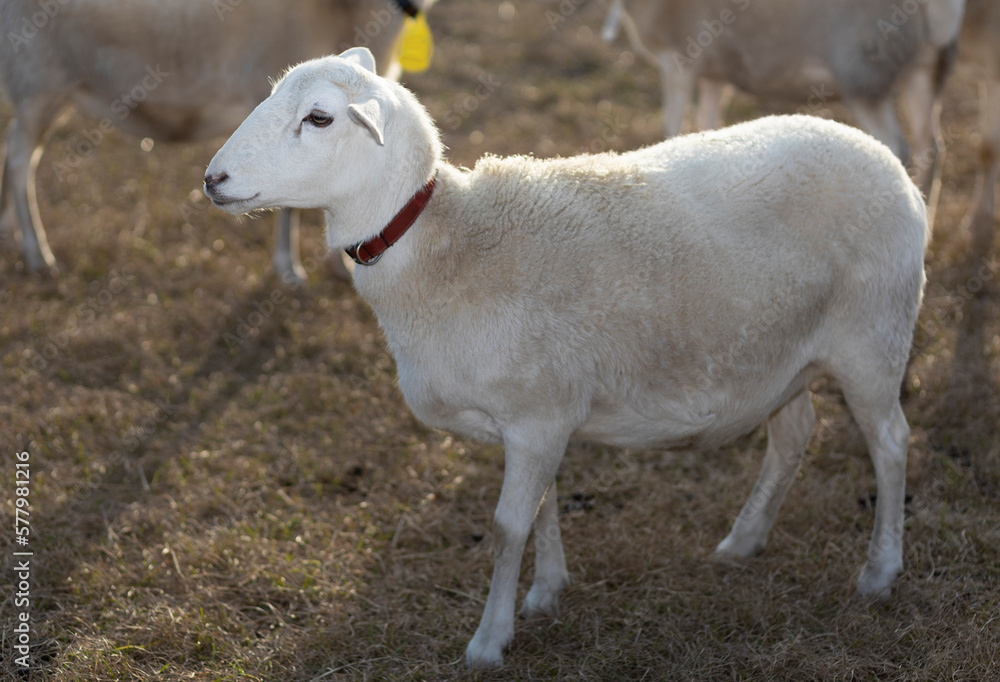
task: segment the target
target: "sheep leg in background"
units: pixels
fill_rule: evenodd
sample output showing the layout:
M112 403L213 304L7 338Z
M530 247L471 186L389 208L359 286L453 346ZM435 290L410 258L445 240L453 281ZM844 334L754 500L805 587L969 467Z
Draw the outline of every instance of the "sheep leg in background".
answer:
M617 35L621 24L622 6L623 0L612 0L610 7L601 31L601 37L603 41L609 43L613 41Z
M537 422L517 429L510 429L504 432L505 461L504 480L494 519L494 569L488 597L480 624L466 651L466 663L474 668L502 666L504 650L513 637L515 602L523 550L546 491L551 485L568 443L570 429L553 433L552 424Z
M21 249L29 270L35 272L56 270L56 262L48 243L37 205L35 175L44 147L44 140L65 106L65 98L52 95L40 95L20 102L8 131L2 182L0 186L0 217L4 230L14 229L8 221L12 218L21 228Z
M7 168L6 154L4 154L4 161L0 166L0 243L7 249L8 241L13 249L14 239L13 235L15 227L18 223L16 209L11 198L13 190L10 183L11 170Z
M272 259L272 263L277 276L286 284L293 287L305 283L307 274L301 263L300 256L299 233L299 211L287 208L279 210L275 249Z
M347 259L342 251L330 252L328 259L330 267L330 273L337 279L350 283L353 277L353 270L354 262Z
M279 211L278 222L276 230L276 243L272 261L275 272L282 282L294 288L306 283L308 274L302 265L300 254L300 214L298 210L285 208ZM343 256L338 253L329 253L330 274L340 280L350 282L352 277L351 270L345 265Z
M698 83L698 99L695 122L696 129L700 131L713 130L722 127L723 119L722 112L731 96L731 89L726 83L704 79L700 79Z
M903 134L894 108L894 104L891 98L887 98L878 102L871 103L858 100L845 101L857 120L858 126L883 143L906 165L909 159L909 148Z
M763 467L750 495L728 535L716 548L716 554L750 558L762 551L766 545L768 535L799 468L815 422L815 415L808 389L804 390L769 417L767 428L767 447Z
M520 611L520 616L529 617L542 614L556 615L558 608L558 596L569 582L558 520L558 507L556 483L554 479L546 492L534 523L535 546L536 550L534 580Z
M691 69L685 68L676 61L674 55L670 53L661 53L658 58L662 92L662 111L664 135L668 139L681 133L684 120L689 104L693 98L695 82L695 76Z
M911 176L925 197L928 208L928 224L933 226L937 203L940 193L943 143L941 139L938 125L939 109L937 102L937 89L932 71L920 67L909 74L900 89L900 103L909 123L911 135L911 147L910 168Z
M985 255L993 241L995 216L994 192L1000 170L1000 75L997 64L991 60L985 60L984 65L986 70L985 79L981 85L982 91L980 109L980 128L982 137L978 157L980 166L972 206L964 221L964 227L971 233L973 253Z

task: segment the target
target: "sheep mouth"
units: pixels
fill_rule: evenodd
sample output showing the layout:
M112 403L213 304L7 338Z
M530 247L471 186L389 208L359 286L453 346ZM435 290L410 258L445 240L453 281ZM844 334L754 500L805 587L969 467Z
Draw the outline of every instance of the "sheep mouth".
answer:
M209 198L216 207L222 208L229 210L240 207L242 205L252 205L260 195L260 191L252 196L247 198L236 198L222 197L210 195Z

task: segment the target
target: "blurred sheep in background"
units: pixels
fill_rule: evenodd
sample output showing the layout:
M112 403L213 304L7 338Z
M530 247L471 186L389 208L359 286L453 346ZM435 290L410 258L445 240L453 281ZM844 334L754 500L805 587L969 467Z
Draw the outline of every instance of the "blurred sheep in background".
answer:
M14 107L14 119L8 131L0 201L0 230L20 226L22 254L31 271L52 271L57 267L40 218L34 176L48 136L70 106L99 119L99 125L87 133L86 143L96 147L105 135L117 128L132 135L170 141L196 141L231 133L256 105L268 96L271 82L296 63L361 44L371 49L383 66L380 73L394 79L400 74L393 50L405 16L431 5L429 0L301 0L290 4L276 0L183 0L179 2L95 0L63 1L6 0L0 7L0 85ZM306 277L298 256L298 214L282 209L273 261L277 274L288 284L300 283ZM334 263L338 276L348 276L339 258Z
M932 224L940 173L936 102L955 57L965 0L843 0L836 2L802 0L613 0L602 34L610 42L623 24L635 50L658 67L661 80L665 137L679 135L689 103L698 89L696 128L704 130L721 126L723 101L730 84L754 96L804 105L804 113L813 113L840 99L850 108L859 126L890 147L899 158L909 163L917 183L928 199ZM898 95L912 134L909 147L896 115L894 98Z

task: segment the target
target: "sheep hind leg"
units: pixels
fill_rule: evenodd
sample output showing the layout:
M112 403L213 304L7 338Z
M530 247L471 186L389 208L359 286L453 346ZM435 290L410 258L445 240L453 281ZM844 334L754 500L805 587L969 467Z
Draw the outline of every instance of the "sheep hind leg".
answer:
M768 441L763 467L751 493L728 535L716 548L716 554L725 556L750 557L761 552L766 545L768 535L775 521L779 509L796 475L814 426L815 414L808 390L803 390L782 407L770 416L767 427Z
M854 115L860 127L874 137L885 144L904 164L908 164L910 152L895 112L894 105L892 98L886 98L878 102L870 102L859 100L845 101Z
M980 167L972 206L962 225L972 238L972 253L986 255L994 237L995 212L994 193L996 184L1000 175L1000 74L995 66L987 69L987 76L982 86L980 125L982 133L982 140L979 152Z
M542 614L556 615L558 611L558 596L569 582L558 519L558 509L556 484L554 480L546 493L535 520L534 529L536 555L534 580L520 611L520 615L527 618Z
M570 429L562 433L552 432L550 425L540 424L504 433L505 457L504 480L494 519L494 568L492 581L480 624L466 651L466 664L473 669L502 666L503 652L513 637L514 627L514 613L518 580L524 547L546 491L552 483L568 442ZM554 503L550 501L545 511L550 511Z
M939 131L939 108L937 102L937 94L933 73L926 68L919 68L907 77L900 91L902 108L906 114L911 132L912 150L910 161L910 170L915 182L925 197L928 209L928 223L932 228L941 187L942 152L944 148Z
M910 430L897 395L898 377L895 373L885 381L873 380L871 374L854 382L838 377L850 410L863 433L876 474L877 496L874 526L867 553L867 560L857 581L858 590L862 595L884 598L889 596L892 583L903 568L902 540L903 532L907 453Z
M851 340L838 347L838 357L832 358L828 368L841 387L849 409L863 435L875 470L877 493L874 525L867 552L867 559L857 581L857 588L862 595L883 598L889 596L892 583L903 568L903 532L907 454L910 430L899 401L898 388L905 369L910 330L915 322L910 315L899 318L895 325L901 333L893 335L872 335L870 331L846 328L842 338ZM889 318L885 324L893 324Z
M2 183L0 183L0 218L9 227L11 218L21 226L21 250L29 271L56 273L57 267L40 217L36 192L36 171L44 149L44 140L63 108L63 101L47 98L21 103L8 130Z

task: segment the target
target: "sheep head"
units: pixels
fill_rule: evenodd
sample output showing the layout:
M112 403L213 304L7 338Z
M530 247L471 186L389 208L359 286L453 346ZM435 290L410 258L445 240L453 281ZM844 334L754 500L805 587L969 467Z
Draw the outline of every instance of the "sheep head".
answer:
M375 60L368 48L352 48L341 54L305 62L289 70L275 85L271 95L252 112L214 157L205 175L205 193L217 207L235 214L266 208L335 208L369 181L380 177L389 161L384 149L388 123L399 102L388 82L375 75Z

